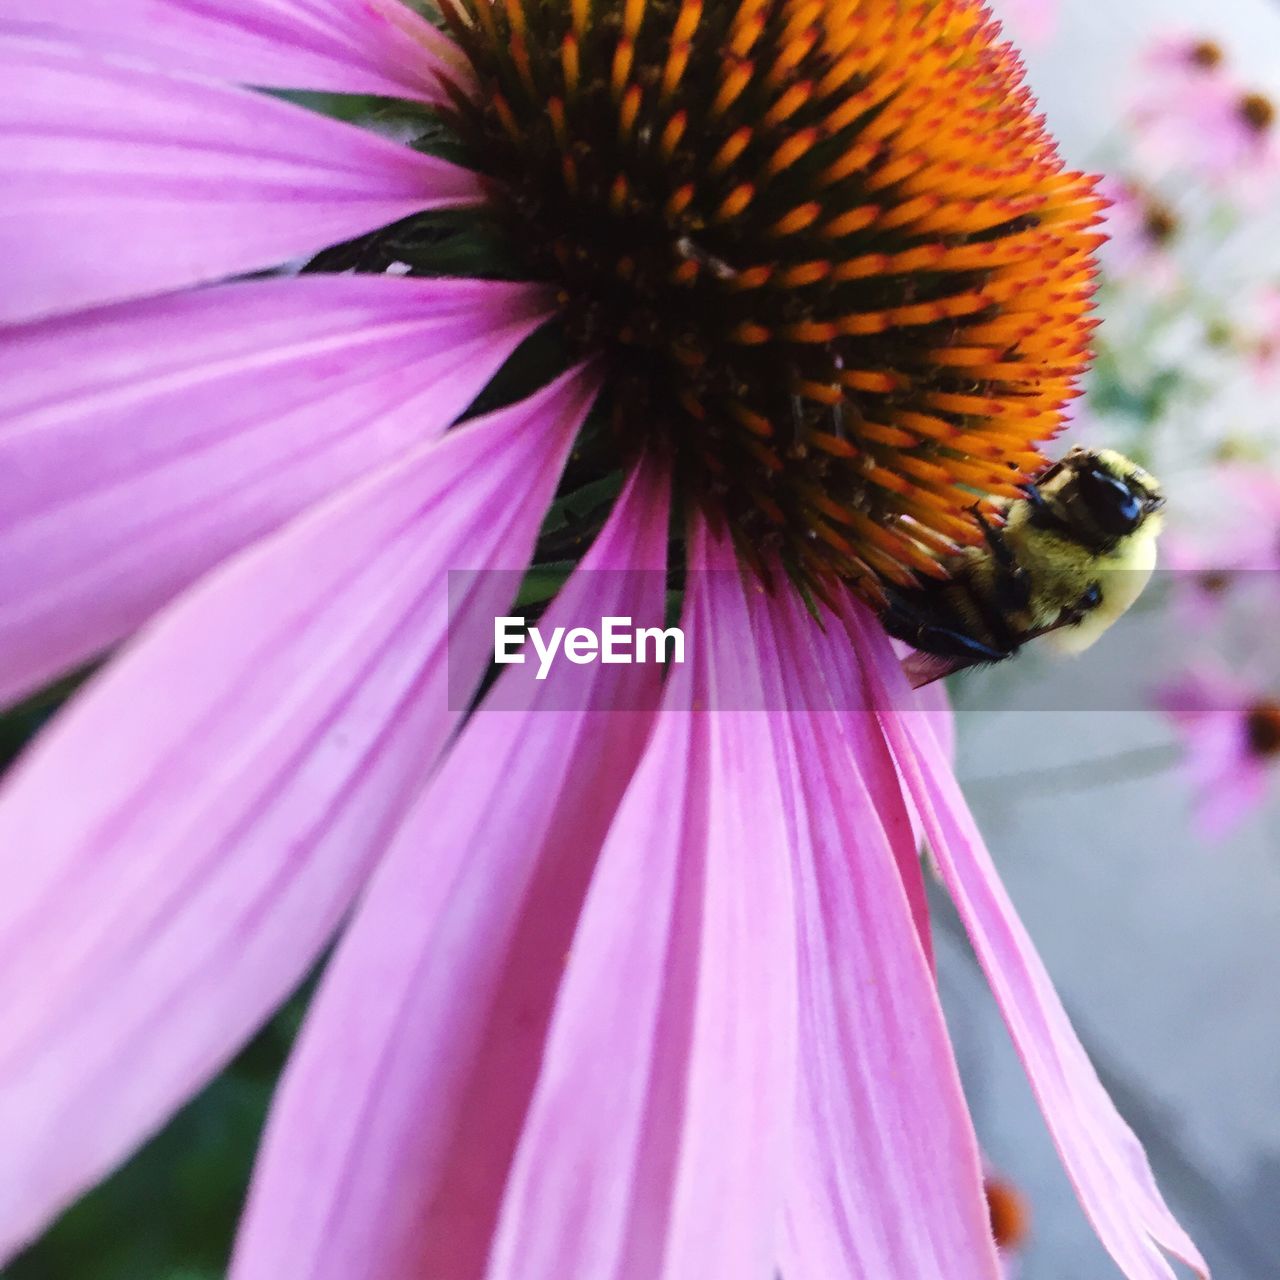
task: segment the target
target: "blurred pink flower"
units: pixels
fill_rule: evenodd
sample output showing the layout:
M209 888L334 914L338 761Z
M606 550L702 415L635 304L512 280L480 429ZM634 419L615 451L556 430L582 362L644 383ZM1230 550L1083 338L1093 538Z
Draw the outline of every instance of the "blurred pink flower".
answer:
M1177 598L1195 622L1204 623L1217 615L1234 587L1255 582L1280 600L1280 477L1272 468L1241 462L1219 463L1202 476L1199 496L1203 509L1173 523L1162 536L1162 561L1177 591Z
M1255 373L1260 383L1273 394L1280 379L1280 287L1272 285L1262 289L1254 300L1250 344L1250 353Z
M466 722L448 688L475 689L486 654L447 648L449 569L522 569L600 375L584 364L514 405L449 429L552 303L540 287L475 280L312 277L207 285L300 256L427 208L479 203L483 184L467 170L220 80L441 101L440 73L464 74L451 43L395 0L9 1L0 20L0 160L4 167L0 454L9 482L0 516L0 695L10 701L136 634L15 767L0 795L1 1242L11 1253L212 1076L303 977L346 922L274 1105L231 1273L238 1280L365 1280L838 1276L993 1280L997 1267L974 1141L930 970L928 919L911 817L918 819L993 987L1063 1160L1099 1236L1131 1280L1169 1277L1160 1246L1204 1269L1158 1193L1142 1150L1099 1084L973 825L928 714L918 711L879 624L849 599L818 628L794 592L768 595L739 577L726 535L695 525L684 617L691 655L659 691L643 667L584 668L585 701L566 710L526 667L511 667ZM668 477L643 461L550 617L661 616L662 595L614 569L665 565ZM508 602L487 575L456 604L455 629L493 618Z
M1109 237L1098 253L1105 268L1113 276L1139 280L1146 289L1162 293L1170 291L1178 282L1178 268L1169 248L1179 232L1177 213L1154 193L1146 190L1133 181L1115 177L1105 177L1098 188L1109 201L1103 229Z
M1036 46L1046 43L1053 38L1058 28L1061 0L1003 0L998 7L999 13L1010 20L1017 38L1023 45Z
M1280 701L1214 668L1202 666L1159 690L1158 703L1174 722L1185 750L1185 767L1194 789L1197 823L1208 838L1221 840L1263 804L1280 766Z
M1255 201L1273 189L1280 170L1280 131L1276 127L1276 109L1267 97L1236 80L1213 42L1179 36L1159 41L1144 59L1144 68L1132 97L1131 108L1137 151L1157 174L1177 171L1218 188L1223 194Z
M1204 35L1185 31L1172 31L1157 34L1142 55L1142 64L1148 70L1184 83L1199 83L1222 72L1226 63L1226 53L1218 42Z

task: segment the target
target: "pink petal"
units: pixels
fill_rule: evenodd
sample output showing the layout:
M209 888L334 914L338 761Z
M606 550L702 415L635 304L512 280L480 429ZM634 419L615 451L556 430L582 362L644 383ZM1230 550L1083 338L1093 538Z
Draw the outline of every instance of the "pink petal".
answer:
M0 496L0 703L19 696L118 641L207 569L335 488L443 431L472 400L514 347L546 314L546 300L536 289L504 283L359 277L306 277L227 286L113 307L9 330L0 346L0 472L10 478Z
M481 710L473 717L400 831L328 971L274 1109L233 1268L237 1280L286 1275L297 1280L479 1276L482 1272L509 1162L537 1074L541 1042L601 841L644 744L652 713L614 709L658 698L656 667L594 666L568 669L580 677L571 709L564 706L557 668L541 683L529 665L509 668ZM623 569L664 566L667 533L665 480L643 472L633 479L607 526L540 626L587 625L608 614L652 624L662 618L663 575L618 572Z
M5 173L5 195L0 207L0 322L10 322L178 288L278 264L425 209L479 203L483 193L474 174L359 129L262 95L101 61L50 41L0 40L0 171Z
M705 1276L768 1280L774 1273L794 1101L795 1021L795 944L786 830L767 712L691 708L761 706L760 673L751 648L746 598L737 572L693 574L685 615L689 659L669 676L656 727L600 854L543 1052L541 1072L509 1179L488 1279L684 1280ZM694 570L732 558L700 530L690 542Z
M1084 1208L1104 1245L1130 1280L1175 1280L1157 1244L1208 1276L1204 1262L1161 1198L1142 1148L1111 1102L1071 1027L1050 980L1005 891L934 736L915 716L888 711L880 717L944 878L1009 1027L1054 1140ZM853 639L874 662L871 672L878 706L901 707L910 693L873 620L859 610L846 618Z
M1196 797L1195 816L1197 827L1202 837L1213 842L1224 840L1265 803L1270 790L1270 771L1254 759L1242 761L1237 771L1223 776L1210 786L1202 787Z
M398 0L179 0L6 0L0 32L44 35L77 42L90 51L144 58L163 69L264 86L395 96L435 103L444 100L438 76L441 71L462 80L459 52L446 37Z
M465 665L476 680L489 655L446 646L448 570L518 565L527 558L564 458L595 387L577 371L532 398L422 448L239 557L175 605L54 724L0 791L0 999L6 1030L0 1049L0 1130L6 1137L0 1181L0 1247L11 1249L120 1158L220 1066L304 974L341 917L458 718L447 696L448 668ZM482 618L507 605L483 580L461 608Z
M880 810L886 794L896 795L899 784L862 751L847 726L875 719L860 707L858 661L835 617L819 629L795 595L762 596L755 617L765 664L777 686L774 705L807 709L775 716L782 780L793 796L793 844L800 945L800 1096L785 1240L779 1270L787 1280L828 1280L838 1277L998 1280L998 1266L983 1189L980 1159L928 960L919 942Z

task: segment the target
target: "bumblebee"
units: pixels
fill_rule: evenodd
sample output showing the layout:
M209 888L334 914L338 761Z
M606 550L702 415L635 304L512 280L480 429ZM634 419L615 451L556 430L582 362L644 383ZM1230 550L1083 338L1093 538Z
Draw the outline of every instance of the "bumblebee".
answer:
M889 633L917 650L904 665L916 688L962 668L998 662L1013 657L1024 643L1046 635L1060 652L1079 653L1096 641L1136 600L1152 574L1165 500L1156 478L1116 451L1076 448L1033 478L1019 498L1006 504L997 523L978 512L985 543L958 553L949 566L949 578L908 587L889 586L881 621Z

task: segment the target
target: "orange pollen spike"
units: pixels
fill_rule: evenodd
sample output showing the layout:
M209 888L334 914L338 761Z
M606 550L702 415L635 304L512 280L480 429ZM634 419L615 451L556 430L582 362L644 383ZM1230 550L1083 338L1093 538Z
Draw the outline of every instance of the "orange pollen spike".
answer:
M536 95L537 91L527 48L522 38L514 35L511 42L511 55L521 79L527 90L531 95Z
M832 276L832 262L824 260L815 260L784 269L777 274L776 283L783 288L798 288L817 283Z
M619 114L620 138L625 141L631 134L642 100L642 91L639 84L630 84L623 96Z
M669 221L674 221L689 207L697 190L692 183L688 183L675 191L665 204L664 211Z
M768 88L775 90L780 87L795 68L800 65L818 41L819 34L816 29L809 29L801 35L790 40L784 45L781 53L765 79L765 83Z
M515 117L505 99L499 94L494 94L492 98L492 104L504 129L511 138L518 143L523 140L523 133Z
M755 193L754 184L744 183L738 186L726 197L717 210L715 215L716 221L728 221L735 217L745 209L751 202Z
M709 171L718 175L730 168L750 143L754 132L750 127L744 125L729 136L712 159Z
M859 450L852 444L843 438L819 432L810 432L807 437L808 443L819 450L832 456L849 459L859 456Z
M741 402L735 401L729 406L729 411L736 421L759 438L770 438L774 433L774 428L767 418L745 406Z
M772 335L769 329L753 322L745 322L735 328L731 334L731 340L740 345L749 346L759 346L768 343L771 339Z
M686 70L693 47L687 42L673 44L664 69L662 84L662 95L664 100L669 99L675 92Z
M878 205L865 205L850 210L832 219L823 226L822 232L827 238L836 239L852 235L878 221L883 213Z
M855 371L840 371L839 376L840 382L851 389L870 393L889 394L906 386L906 379L901 375L897 375L882 371Z
M765 167L766 176L771 178L789 168L810 151L819 139L819 131L814 127L792 135L775 150Z
M627 39L634 42L642 23L645 10L645 0L625 0L623 12L623 21L622 30Z
M736 61L728 65L718 93L712 104L711 111L713 115L719 116L724 114L740 96L753 76L755 70L750 62Z
M526 34L526 20L522 0L505 0L504 7L512 31L515 36L523 40ZM487 0L480 0L481 5Z
M775 128L789 119L810 100L812 93L812 85L808 82L800 82L787 89L763 117L764 127Z
M698 26L702 16L703 6L702 0L683 0L671 37L673 44L682 44L691 40Z
M564 38L561 45L561 62L566 91L571 96L576 93L579 84L580 74L579 48L577 38L570 32Z
M611 81L611 91L615 102L621 98L624 87L630 74L634 60L635 49L634 42L625 37L618 42L612 66Z
M818 383L808 380L801 380L795 384L794 390L798 395L821 404L832 406L839 404L843 399L843 393L840 387Z
M695 260L687 259L680 264L671 274L672 280L679 285L687 285L693 283L700 271L699 265Z
M663 131L660 141L660 149L665 160L670 160L684 135L687 125L687 112L681 111L674 114L668 121Z
M768 228L768 234L776 236L786 236L805 229L813 225L821 215L822 207L819 202L813 201L793 209Z

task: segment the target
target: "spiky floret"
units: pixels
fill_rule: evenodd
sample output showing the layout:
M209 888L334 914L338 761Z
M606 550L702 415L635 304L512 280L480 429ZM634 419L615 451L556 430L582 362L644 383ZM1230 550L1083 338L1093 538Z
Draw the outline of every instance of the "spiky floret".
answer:
M1066 171L1023 83L1020 64L981 4L964 0L446 0L446 15L478 73L479 96L457 99L455 121L536 273L557 281L570 334L585 347L608 355L610 411L624 447L659 447L670 457L681 493L727 519L743 556L754 563L777 551L793 574L817 587L835 575L875 598L880 580L934 574L957 545L978 540L975 501L1016 496L1016 485L1043 462L1037 446L1053 434L1087 358L1100 200L1088 176Z

